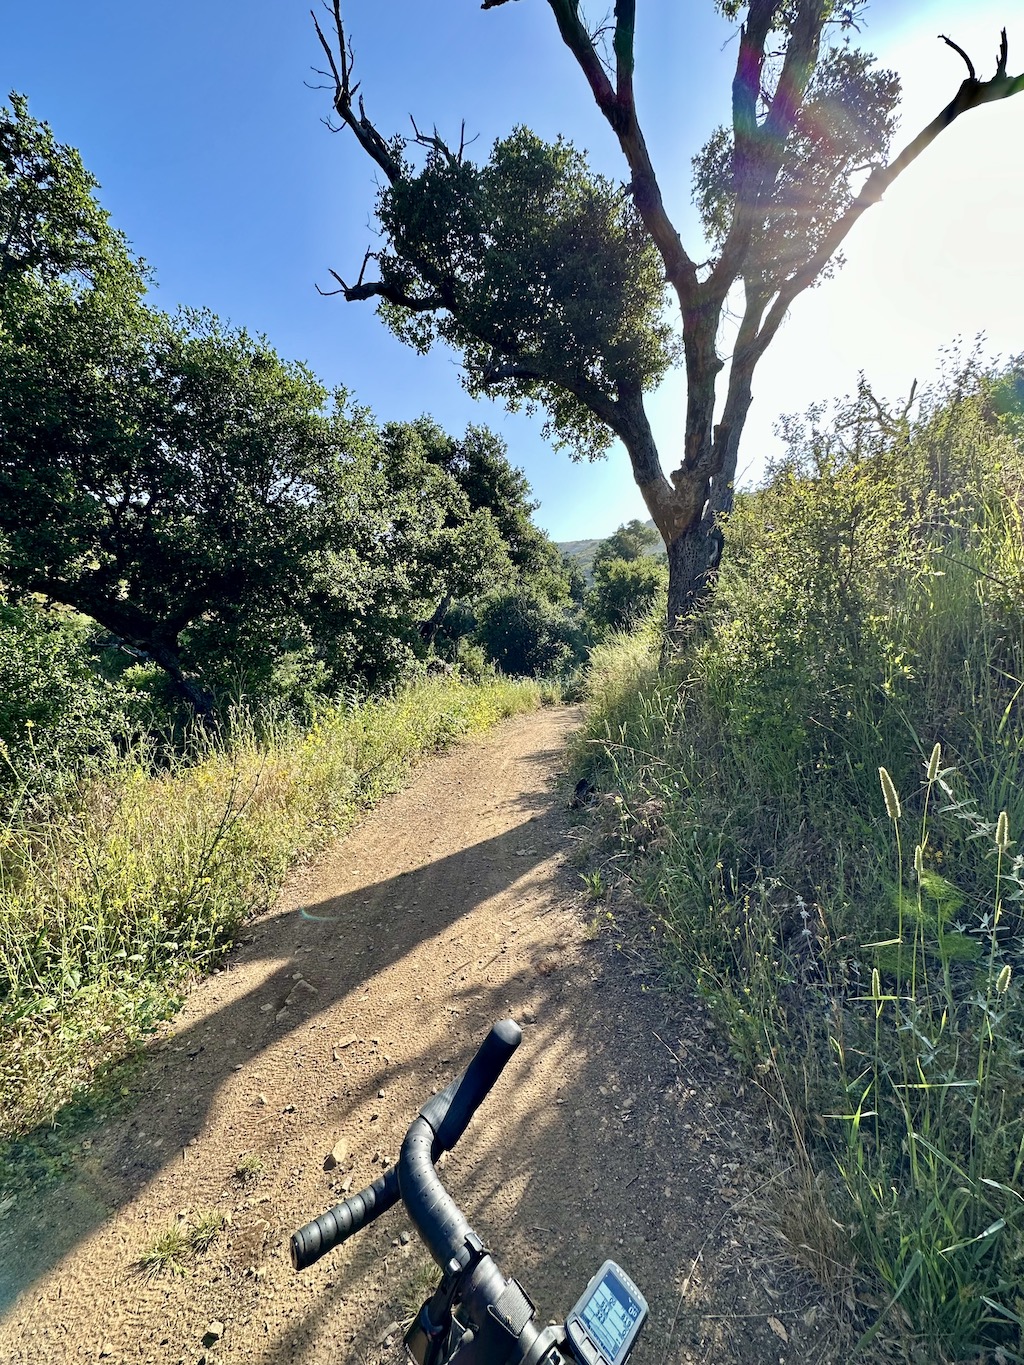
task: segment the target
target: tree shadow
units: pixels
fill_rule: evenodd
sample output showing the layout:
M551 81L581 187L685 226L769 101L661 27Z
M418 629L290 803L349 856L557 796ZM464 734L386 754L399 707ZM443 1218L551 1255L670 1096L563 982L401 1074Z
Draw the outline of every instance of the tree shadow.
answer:
M294 889L187 1004L178 1030L148 1049L133 1110L96 1131L71 1183L20 1202L0 1249L0 1307L6 1306L88 1238L109 1274L111 1250L101 1229L117 1210L131 1207L133 1223L121 1222L125 1268L105 1289L139 1324L158 1322L170 1311L167 1287L131 1282L129 1267L158 1221L172 1216L185 1188L195 1207L225 1208L236 1214L203 1271L175 1288L177 1321L222 1316L245 1358L267 1365L400 1358L377 1343L399 1310L422 1254L416 1237L405 1247L396 1234L411 1226L398 1208L295 1280L286 1256L289 1232L343 1196L342 1174L358 1190L397 1157L401 1136L422 1102L464 1066L494 1020L511 1014L524 1025L524 1042L444 1170L445 1181L503 1267L533 1295L541 1321L563 1317L606 1255L620 1261L648 1295L652 1313L634 1359L770 1360L779 1354L764 1313L783 1315L751 1249L756 1230L734 1206L747 1153L764 1139L763 1115L722 1094L723 1077L737 1088L701 1011L686 996L665 994L658 964L617 934L582 944L557 851L565 846L565 818L553 809L549 752L525 760L542 777L522 796L499 800L495 820L509 826L457 852L423 860L413 852L393 875L313 901ZM266 1168L249 1198L232 1177L245 1153L258 1153ZM351 1156L336 1173L323 1170L325 1131L347 1137ZM104 1291L88 1258L79 1255L69 1296ZM335 847L331 866L363 853L363 828ZM131 1359L163 1353L133 1334ZM264 1089L294 1102L264 1105ZM492 899L497 912L467 918Z
M541 942L515 977L472 998L474 1007L497 1019L512 994L525 1018L524 1041L456 1151L445 1160L443 1180L506 1274L517 1278L536 1305L539 1323L563 1319L602 1262L610 1256L638 1281L650 1304L650 1316L634 1356L636 1363L677 1360L765 1361L778 1358L779 1340L767 1323L769 1315L788 1323L816 1297L804 1279L784 1306L777 1301L777 1271L768 1262L749 1213L739 1208L741 1151L758 1132L731 1127L753 1122L763 1129L763 1113L722 1096L720 1083L737 1084L701 1011L683 998L660 991L658 963L625 959L609 942L587 949L579 960L550 968L549 944ZM263 1365L344 1359L372 1363L402 1360L400 1332L384 1347L380 1337L411 1306L408 1290L426 1253L416 1239L406 1248L395 1238L411 1225L400 1206L307 1272L312 1295L255 1358ZM336 1320L349 1318L353 1300L364 1307L363 1320L348 1337L339 1338ZM466 1058L460 1054L437 1080L445 1080ZM422 1099L438 1085L422 1084Z
M252 938L232 951L223 970L205 984L221 987L226 1001L147 1048L143 1064L131 1074L138 1096L130 1110L88 1131L75 1113L74 1128L79 1151L73 1177L57 1188L24 1193L7 1213L0 1255L0 1312L124 1204L128 1203L201 1138L222 1089L260 1054L314 1029L320 1016L366 991L367 985L429 937L445 939L480 902L535 874L549 852L526 846L538 815L551 807L551 793L540 786L513 800L520 820L491 839L314 904L290 898L250 926ZM337 1093L339 1107L355 1105L377 1092L384 1074L371 1064ZM257 1115L250 1138L281 1122L282 1115ZM254 975L258 978L248 989L232 991L232 981ZM394 1061L386 1074L390 1085L407 1067ZM296 974L315 991L297 989ZM543 767L543 759L531 754L530 766ZM409 1064L420 1069L422 1057Z

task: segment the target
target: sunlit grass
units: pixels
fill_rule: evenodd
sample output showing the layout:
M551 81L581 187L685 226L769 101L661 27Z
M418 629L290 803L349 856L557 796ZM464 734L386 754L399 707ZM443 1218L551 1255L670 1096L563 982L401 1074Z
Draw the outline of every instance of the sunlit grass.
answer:
M972 398L948 421L929 420L915 436L863 442L856 458L819 457L815 468L783 472L769 492L739 503L717 594L676 663L660 669L658 643L648 635L613 641L591 663L587 724L573 741L573 766L604 794L603 837L618 839L617 865L650 909L673 973L699 985L738 1056L769 1094L786 1143L778 1220L797 1251L856 1309L863 1351L889 1337L889 1349L912 1361L1017 1360L1024 1350L1024 871L1019 842L1024 826L1024 457ZM644 811L659 811L653 837Z
M13 1135L51 1116L107 1062L122 1055L176 1007L181 984L215 964L246 919L270 903L296 856L314 851L349 826L365 808L402 784L412 760L541 703L537 684L494 679L470 685L448 680L417 683L390 699L326 711L308 731L254 725L237 714L226 746L211 745L157 774L137 758L124 761L48 808L17 802L0 830L0 1136Z
M153 1240L140 1257L138 1263L139 1268L148 1278L184 1276L189 1274L196 1260L210 1249L224 1227L224 1216L214 1211L206 1211L190 1219L183 1217L166 1228Z

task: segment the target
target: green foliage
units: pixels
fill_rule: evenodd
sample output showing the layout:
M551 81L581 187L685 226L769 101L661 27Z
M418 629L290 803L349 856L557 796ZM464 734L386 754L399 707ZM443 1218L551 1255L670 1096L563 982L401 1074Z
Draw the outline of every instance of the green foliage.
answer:
M85 169L76 150L57 142L49 126L30 117L26 97L11 93L10 108L0 107L0 320L6 322L32 291L62 283L72 286L127 284L129 296L142 287L141 264L132 260L123 237L110 227L108 217L93 197L98 183Z
M273 730L235 715L226 747L207 747L152 774L149 764L128 756L41 813L15 801L0 828L0 1132L8 1137L47 1120L107 1064L122 1056L176 1008L179 984L218 961L246 917L268 905L298 852L313 850L352 822L364 808L401 784L412 760L541 702L537 686L494 679L473 685L433 680L407 687L388 700L323 710L317 722L304 732L287 723Z
M595 570L603 561L616 560L635 561L661 547L661 540L656 528L633 518L628 524L621 524L613 534L601 542L595 550L592 563Z
M216 700L272 698L310 713L318 701L348 688L371 689L393 684L425 656L452 604L523 583L555 602L568 598L568 581L556 549L532 523L529 485L492 432L473 426L457 441L427 420L379 427L340 390L331 395L304 366L282 360L262 338L226 327L206 311L168 317L141 302L146 277L95 200L96 185L73 150L63 146L17 102L0 113L0 174L10 195L0 309L0 578L10 594L36 594L86 614L169 675L194 706L208 711Z
M896 125L901 83L894 72L876 68L872 54L844 45L830 47L817 59L793 128L781 145L776 145L780 129L780 109L769 112L775 90L766 82L757 94L756 126L748 131L754 149L737 150L733 128L718 127L692 161L694 197L709 243L721 250L737 213L737 188L749 176L752 153L779 160L770 184L764 185L743 277L750 287L767 298L821 246L829 230L849 208L866 166L884 163ZM780 43L794 21L786 7L780 7L776 26ZM825 278L842 260L838 257L819 278Z
M443 470L463 493L470 514L488 513L497 526L503 558L494 565L495 577L507 578L506 562L515 576L552 600L563 600L569 592L568 576L553 541L533 523L531 514L538 507L524 473L509 462L506 443L486 427L470 425L461 439L445 434L431 419L424 417L411 424L391 424L385 428L385 437L402 427L420 436L423 459Z
M438 298L441 312L412 311L385 300L380 313L399 337L423 351L440 338L463 355L468 390L501 395L510 407L542 404L548 412L550 433L580 456L594 457L606 450L611 433L579 394L588 389L614 399L617 383L656 385L676 355L671 331L661 318L665 295L663 265L629 199L618 185L590 171L583 155L563 139L549 145L523 127L496 143L484 167L440 149L431 150L421 171L404 162L404 175L381 191L377 211L388 244L378 257L382 279L394 294L412 298ZM495 369L496 357L519 368L504 378Z
M668 579L666 565L649 558L619 558L601 557L595 560L593 588L587 599L587 607L592 620L601 628L616 630L625 630L647 615L655 604L664 595Z
M44 611L36 604L11 605L0 602L0 793L17 795L34 801L78 781L83 770L101 765L112 753L118 741L124 742L137 727L136 708L127 689L107 684L95 666L99 643L94 628L84 619L56 611Z
M521 588L489 597L480 607L476 635L489 657L503 673L512 676L558 675L570 672L583 661L587 640L585 629L577 613L564 606L557 605L534 591Z
M1020 1274L1024 1256L1024 1032L1018 992L1024 924L1024 866L1010 835L1024 827L1024 740L1019 722L1024 683L1024 542L1021 525L1024 454L1012 426L1014 371L989 376L970 358L934 386L915 421L879 410L865 387L827 423L821 410L788 429L791 451L763 491L740 500L730 524L733 554L677 668L659 672L656 642L612 640L591 661L592 709L577 751L579 770L621 796L621 833L637 888L653 907L673 966L697 978L741 1055L774 1091L812 1168L806 1181L823 1203L817 1234L800 1223L793 1236L825 1265L856 1263L855 1292L868 1309L867 1332L904 1335L906 1358L950 1362L1001 1349L1011 1360L1022 1348Z

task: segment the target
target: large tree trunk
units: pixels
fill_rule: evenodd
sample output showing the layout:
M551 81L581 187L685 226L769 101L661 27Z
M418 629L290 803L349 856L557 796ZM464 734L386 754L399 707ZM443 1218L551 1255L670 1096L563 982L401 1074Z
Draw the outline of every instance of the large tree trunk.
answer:
M712 586L720 557L723 537L713 517L704 518L695 526L681 534L667 546L669 569L667 624L670 634L677 635L682 624L692 617Z
M679 635L681 626L693 616L713 585L723 546L722 522L732 509L739 442L751 400L752 364L734 365L720 424L713 426L714 376L721 367L712 347L703 354L703 374L691 373L685 455L682 464L666 479L640 395L621 395L619 433L629 452L636 482L666 545L669 567L667 626L670 638Z
M152 658L171 678L179 694L193 710L196 716L204 722L212 720L215 709L213 693L199 680L185 673L181 665L176 646L157 640L132 641L141 649L148 653Z

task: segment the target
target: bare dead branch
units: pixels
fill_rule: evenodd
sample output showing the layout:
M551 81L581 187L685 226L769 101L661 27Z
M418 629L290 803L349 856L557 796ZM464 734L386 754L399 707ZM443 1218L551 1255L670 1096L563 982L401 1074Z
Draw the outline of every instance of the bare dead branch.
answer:
M340 290L330 292L335 293L342 292L348 302L365 300L375 297L381 297L399 306L414 312L424 312L437 311L447 306L446 300L440 295L424 296L416 296L392 283L379 280L363 283L361 273L360 280L354 285L347 285L333 269L329 272L339 282Z
M435 124L432 136L425 134L420 131L413 116L409 115L414 132L414 140L418 145L432 148L448 162L449 166L456 167L462 162L465 143L465 121L462 125L459 151L454 153L448 145L439 135Z
M349 126L359 142L392 183L400 178L403 168L384 139L367 116L361 95L359 99L359 116L355 113L352 102L360 86L352 83L353 54L346 39L340 7L341 0L332 0L331 12L333 17L336 42L336 51L323 32L315 11L310 11L319 41L326 55L335 84L334 107L343 124Z
M987 103L1011 97L1024 89L1024 74L1011 78L1007 73L1008 44L1004 28L1001 38L1000 51L995 75L987 81L979 81L976 77L966 76L954 97L887 166L874 168L851 205L826 234L815 253L782 285L766 317L753 349L755 361L762 354L776 333L791 302L817 278L866 209L879 202L888 188L909 165L947 128L964 113Z
M971 59L964 49L947 36L939 33L938 37L953 50L958 53L965 63L968 70L968 78L973 81L977 79L975 68Z

